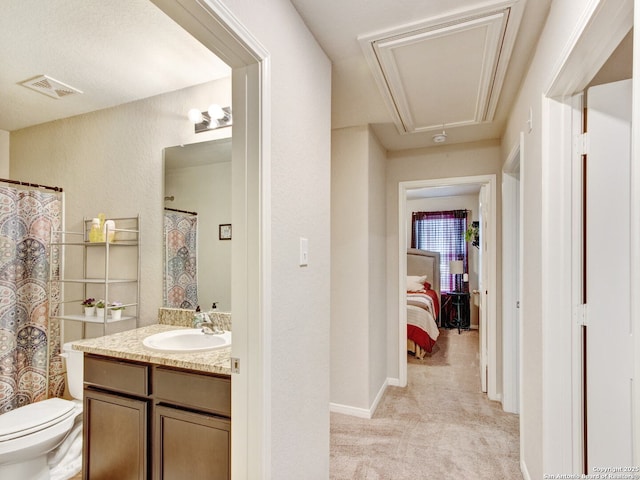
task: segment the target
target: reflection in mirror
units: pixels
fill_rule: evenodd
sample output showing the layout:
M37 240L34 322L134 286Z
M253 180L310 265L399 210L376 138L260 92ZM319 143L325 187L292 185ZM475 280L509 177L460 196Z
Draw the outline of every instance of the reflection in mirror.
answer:
M231 138L226 138L181 146L167 147L164 152L165 237L163 241L165 246L164 263L164 306L171 308L195 308L198 304L204 312L210 310L213 303L217 302L217 311L231 312L231 239L219 239L219 225L231 224Z

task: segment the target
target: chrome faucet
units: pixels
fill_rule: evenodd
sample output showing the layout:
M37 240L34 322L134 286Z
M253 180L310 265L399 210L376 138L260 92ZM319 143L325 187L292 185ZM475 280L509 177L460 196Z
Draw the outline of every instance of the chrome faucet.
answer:
M202 333L208 335L221 334L225 332L222 330L212 321L207 313L200 312L196 312L193 318L193 328L201 328Z

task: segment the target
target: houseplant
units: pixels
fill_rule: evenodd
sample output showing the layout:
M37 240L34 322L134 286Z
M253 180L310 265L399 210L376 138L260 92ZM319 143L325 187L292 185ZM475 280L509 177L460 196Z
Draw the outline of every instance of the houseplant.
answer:
M120 320L121 318L122 312L125 308L123 304L120 302L112 302L109 306L109 307L111 311L111 316L112 320Z
M96 313L98 317L104 317L105 311L105 304L104 300L99 300L96 304Z
M95 299L93 298L87 298L81 303L84 308L84 315L87 316L91 316L95 315Z
M473 246L479 248L479 221L473 221L470 226L466 230L464 235L467 242L471 241Z

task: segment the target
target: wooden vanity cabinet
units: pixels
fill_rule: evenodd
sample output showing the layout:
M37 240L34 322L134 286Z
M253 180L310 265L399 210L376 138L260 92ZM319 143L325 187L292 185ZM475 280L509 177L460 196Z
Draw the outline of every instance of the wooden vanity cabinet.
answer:
M85 354L84 429L83 478L87 480L101 479L136 480L167 480L195 478L230 480L231 381L229 377L127 361L106 357Z
M128 479L147 480L148 410L149 402L91 390L85 390L84 401L84 426L83 479Z
M231 394L229 378L203 374L157 366L153 370L154 399L156 403L154 408L153 467L153 478L159 480L181 480L191 478L197 479L224 480L230 479L230 460Z
M159 405L154 408L154 438L153 447L154 467L154 479L170 480L199 479L224 480L230 479L230 421L201 413L188 411Z

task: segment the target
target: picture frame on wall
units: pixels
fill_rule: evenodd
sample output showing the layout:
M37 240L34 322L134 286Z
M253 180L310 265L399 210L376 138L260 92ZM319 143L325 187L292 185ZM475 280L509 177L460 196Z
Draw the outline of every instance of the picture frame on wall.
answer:
M231 240L232 238L232 225L230 224L220 224L219 227L219 240Z

